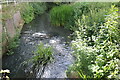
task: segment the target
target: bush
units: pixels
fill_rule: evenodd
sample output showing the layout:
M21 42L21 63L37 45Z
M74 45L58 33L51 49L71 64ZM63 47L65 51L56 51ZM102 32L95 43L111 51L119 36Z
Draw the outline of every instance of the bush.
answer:
M34 13L34 14L39 15L44 13L47 8L45 3L37 2L32 2L29 4L33 7Z
M34 18L34 10L32 6L28 3L25 5L24 6L24 7L21 12L23 18L25 22L26 23L27 23L31 22Z
M119 30L120 31L118 24L118 12L117 14L118 8L115 7L113 6L108 10L107 14L108 14L104 20L104 24L103 21L101 25L97 25L95 24L92 26L86 24L88 23L80 22L80 20L77 24L77 25L79 28L79 30L75 31L75 35L78 37L72 42L72 46L74 50L74 54L76 58L76 63L72 66L71 71L74 70L77 72L78 72L79 76L83 78L103 78L101 79L108 78L115 78L119 77L117 76L119 72L118 65L119 57L119 46L120 38L119 40L120 34ZM92 30L98 30L93 33L95 34L89 34L86 36L85 32L90 33L86 31L89 30L90 30L90 27L93 27ZM83 20L81 21L85 21L87 19L82 18ZM97 29L95 28L98 27ZM91 43L92 45L90 45ZM93 41L93 44L92 43Z
M48 46L49 47L44 47L44 46L41 42L38 46L37 50L34 55L35 55L33 58L33 62L36 64L42 64L43 65L47 63L47 62L52 60L53 58L52 52L52 48Z
M25 23L29 23L30 22L34 19L35 15L40 15L44 13L47 8L46 9L46 4L44 3L39 3L41 2L37 3L39 2L34 2L30 3L26 3L24 6L24 7L21 12L23 18L25 22Z

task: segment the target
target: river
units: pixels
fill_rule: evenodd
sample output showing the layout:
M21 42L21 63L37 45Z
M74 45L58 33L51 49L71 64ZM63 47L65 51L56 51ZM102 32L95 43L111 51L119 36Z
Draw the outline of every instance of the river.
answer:
M72 53L72 51L69 44L71 41L68 37L72 32L63 28L64 27L60 27L52 26L50 23L49 15L50 14L46 13L40 16L36 16L36 17L31 23L27 24L24 25L22 31L21 30L20 41L19 45L15 50L14 48L14 53L13 55L5 56L3 57L2 62L2 68L5 69L9 69L11 73L10 72L10 77L13 78L67 78L65 71L67 70L70 65L74 62L74 58L71 53ZM33 63L30 62L31 59L34 55L34 50L35 52L37 48L36 46L41 42L45 45L49 45L53 47L53 51L54 55L53 54L54 59L53 61L46 64L45 66L37 65L33 67Z

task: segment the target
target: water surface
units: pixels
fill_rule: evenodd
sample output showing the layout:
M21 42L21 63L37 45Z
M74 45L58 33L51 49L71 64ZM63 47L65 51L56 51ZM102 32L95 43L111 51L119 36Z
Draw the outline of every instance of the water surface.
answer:
M37 16L31 23L27 24L24 25L22 31L21 30L20 42L19 46L14 50L14 54L12 55L3 57L3 61L2 59L3 64L3 66L2 64L3 69L9 69L11 72L10 77L15 78L24 78L28 77L37 78L64 78L66 77L65 70L67 70L69 65L73 63L73 57L71 54L72 51L67 43L71 41L70 40L68 37L72 32L63 28L64 27L58 27L52 26L50 25L49 14L47 13L44 14L40 16ZM37 49L37 47L36 46L41 42L45 44L43 45L49 45L53 47L54 59L55 60L51 63L49 63L45 66L37 65L37 66L33 68L33 63L30 62L30 61L33 55L34 57L34 53ZM42 34L41 33L46 35L41 37L41 35L35 35L38 34Z

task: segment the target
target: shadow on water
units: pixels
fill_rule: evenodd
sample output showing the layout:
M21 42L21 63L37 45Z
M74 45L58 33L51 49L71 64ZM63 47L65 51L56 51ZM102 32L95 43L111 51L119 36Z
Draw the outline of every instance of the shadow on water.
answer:
M25 24L21 32L20 41L20 43L18 47L14 50L14 54L12 55L3 57L2 61L3 65L2 64L3 69L9 69L11 72L10 77L21 78L30 77L34 77L32 78L36 77L37 71L36 74L30 70L32 66L32 63L26 64L28 65L24 64L24 63L31 59L34 54L33 51L37 50L36 49L36 45L40 43L41 42L45 44L50 44L51 46L56 45L57 47L60 43L61 44L65 45L65 43L71 41L68 38L69 34L71 34L71 31L69 31L65 29L62 27L54 27L50 25L49 14L46 13L40 16L37 16L31 23L27 24ZM36 34L39 33L46 34L42 36L44 37L39 37L39 35L37 36L32 34ZM54 44L54 41L56 41L56 44Z

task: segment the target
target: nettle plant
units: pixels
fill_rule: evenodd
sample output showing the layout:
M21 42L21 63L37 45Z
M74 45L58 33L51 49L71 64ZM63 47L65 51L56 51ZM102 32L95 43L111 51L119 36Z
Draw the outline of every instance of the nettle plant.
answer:
M74 54L76 57L76 63L71 67L75 68L73 69L78 72L80 77L85 78L90 78L88 77L95 78L117 78L118 76L119 71L118 66L119 68L118 63L119 59L118 54L119 56L119 51L120 31L118 24L118 14L117 12L118 10L119 9L114 6L112 6L109 10L108 15L106 15L105 22L104 24L101 24L101 26L98 26L97 31L89 37L87 33L86 33L90 26L83 26L81 23L80 25L78 24L76 25L80 26L78 31L75 31L75 35L77 36L76 41L75 39L72 43L72 46L74 50ZM91 39L93 43L94 44L90 45L91 41ZM95 28L94 27L95 23L93 26L94 30Z

